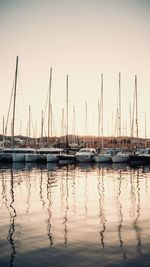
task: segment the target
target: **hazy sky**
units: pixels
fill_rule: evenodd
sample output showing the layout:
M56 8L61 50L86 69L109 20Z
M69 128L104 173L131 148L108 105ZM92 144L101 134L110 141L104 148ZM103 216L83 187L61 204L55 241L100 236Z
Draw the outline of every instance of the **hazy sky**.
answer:
M146 112L147 124L147 136L150 137L150 127L149 123L150 111L149 99L150 95L150 0L140 0L52 0L0 0L0 90L1 100L0 111L1 117L0 132L2 132L2 118L7 116L10 98L14 77L16 56L19 56L19 75L17 91L17 102L15 128L17 134L20 130L20 120L22 123L22 133L26 132L28 116L28 108L31 104L32 123L34 130L37 120L38 130L40 136L41 114L41 110L45 108L49 81L49 71L51 66L53 68L52 89L52 103L56 134L61 134L61 118L62 108L66 108L66 75L69 74L69 132L72 132L73 116L73 104L75 107L77 133L85 134L85 103L87 100L88 120L88 133L97 135L98 123L98 101L100 98L100 84L101 72L104 76L104 134L114 134L114 130L113 123L116 115L118 92L118 73L121 72L122 108L122 125L124 125L124 134L129 134L129 103L133 106L134 83L134 75L137 74L138 80L138 101L139 133L140 137L145 135L145 129L144 118ZM45 129L47 129L47 117L45 123ZM9 118L12 119L12 111ZM10 120L8 127L10 131Z

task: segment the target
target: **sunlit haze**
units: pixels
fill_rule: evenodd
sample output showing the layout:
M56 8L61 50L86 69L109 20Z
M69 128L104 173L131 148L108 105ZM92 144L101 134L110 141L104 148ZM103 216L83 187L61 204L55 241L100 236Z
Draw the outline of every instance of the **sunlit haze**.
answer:
M32 128L32 135L40 136L41 130L41 112L45 109L44 135L47 135L47 110L46 106L49 84L50 67L52 67L52 95L51 99L53 115L53 135L62 135L62 108L66 117L66 78L68 74L69 106L69 133L73 133L73 106L75 111L75 124L76 134L85 134L86 104L87 102L87 134L98 135L98 101L100 101L101 83L101 72L104 76L104 135L114 135L114 127L118 101L119 79L119 71L121 75L121 113L122 135L130 135L130 109L133 105L134 87L134 78L137 74L139 137L150 136L150 127L149 123L150 111L149 103L150 95L150 55L149 51L150 45L150 1L142 0L128 0L124 1L118 0L60 0L26 0L0 0L0 94L1 98L0 113L0 133L3 133L3 117L6 124L10 99L15 73L16 56L19 56L15 127L15 134L26 134L29 117L29 105L31 106ZM12 110L11 111L8 126L8 135L11 128ZM145 120L147 129L145 133Z

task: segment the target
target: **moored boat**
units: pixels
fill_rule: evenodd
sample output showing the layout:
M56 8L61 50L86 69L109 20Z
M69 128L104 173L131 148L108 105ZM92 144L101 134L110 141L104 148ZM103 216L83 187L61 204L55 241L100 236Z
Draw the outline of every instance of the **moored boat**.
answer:
M59 156L62 151L62 149L52 148L39 148L41 149L37 149L36 152L38 156L37 158L37 162L46 162L55 161L59 161L58 154Z
M119 152L113 156L112 157L112 162L115 163L130 162L130 155L127 153Z
M101 153L96 155L93 157L93 158L96 163L111 163L112 162L112 158L110 154L104 153L105 154Z
M130 164L133 166L147 165L150 164L150 154L131 154L130 157Z
M96 150L93 148L81 148L75 155L76 160L79 162L92 162L95 160L93 159L96 154Z
M71 164L75 164L77 161L75 157L75 155L66 154L62 154L58 156L59 160L59 164L64 165Z
M5 148L1 150L0 157L0 161L3 162L24 162L26 158L26 155L32 153L34 153L35 150L32 148Z
M49 151L48 155L47 153L47 162L58 162L59 160L59 156L62 154L63 150L62 148L51 148Z

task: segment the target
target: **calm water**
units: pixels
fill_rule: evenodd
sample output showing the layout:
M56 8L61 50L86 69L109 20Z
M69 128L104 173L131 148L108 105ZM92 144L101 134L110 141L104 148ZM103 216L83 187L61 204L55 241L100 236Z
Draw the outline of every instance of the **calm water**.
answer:
M29 266L41 266L45 267L50 266L80 267L105 266L150 266L150 167L138 168L131 169L128 165L99 165L80 164L77 166L60 167L55 164L50 164L42 166L16 164L12 166L0 166L0 267L10 266L19 267Z

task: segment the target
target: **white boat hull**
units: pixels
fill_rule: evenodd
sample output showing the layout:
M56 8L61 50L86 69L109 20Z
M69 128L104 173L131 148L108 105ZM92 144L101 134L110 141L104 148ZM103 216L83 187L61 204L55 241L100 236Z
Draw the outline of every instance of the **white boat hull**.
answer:
M59 157L60 153L58 154L47 154L47 162L59 162Z
M32 154L26 154L25 161L28 162L36 162L38 159L38 154L34 153Z
M112 157L112 162L115 163L129 162L130 160L130 158L128 154L117 154Z
M111 163L112 161L112 157L108 154L98 154L94 156L94 161L97 163Z
M78 162L85 163L92 162L94 161L93 158L96 154L96 153L95 149L91 148L83 148L79 150L75 155L75 157Z
M25 160L26 154L22 153L17 153L19 154L15 153L12 153L12 162L25 162Z
M81 162L86 162L84 163L89 162L93 162L93 157L90 155L79 155L77 156L76 157L77 161L83 163Z

